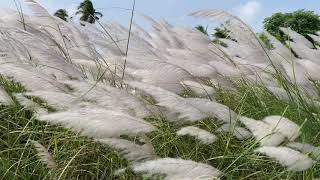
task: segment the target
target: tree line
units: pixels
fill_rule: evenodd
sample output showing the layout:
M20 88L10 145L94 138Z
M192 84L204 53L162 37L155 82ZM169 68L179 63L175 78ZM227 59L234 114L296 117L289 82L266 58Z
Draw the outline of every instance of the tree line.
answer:
M290 40L280 29L280 27L288 27L300 34L304 36L316 45L314 41L307 34L316 34L320 29L320 16L313 11L307 11L303 9L292 12L287 13L283 13L279 12L274 14L270 17L265 18L263 22L265 30L269 33L275 37L280 41L284 43L285 41ZM87 22L93 24L104 15L100 12L96 11L91 0L83 0L77 8L76 15L81 15L79 19L83 22ZM217 39L222 38L232 39L229 35L229 30L222 25L215 28L213 34L209 34L207 27L201 25L194 27L204 34L208 36L213 36L218 43ZM53 15L65 21L66 21L70 18L67 11L64 9L58 9ZM267 43L266 36L262 33L258 34L258 35L263 42Z
M80 20L84 22L87 22L92 24L96 22L96 20L99 20L104 15L100 12L96 11L91 0L84 0L84 1L80 3L80 4L77 8L76 15L81 15ZM68 12L64 9L58 9L53 15L65 21L69 18ZM70 18L72 18L71 16Z
M313 11L309 11L302 9L293 12L285 13L276 13L271 16L264 19L263 24L266 31L275 37L280 41L284 43L286 41L290 40L279 28L282 27L290 28L305 37L316 45L317 45L307 34L312 34L317 35L317 32L320 31L320 16ZM216 39L222 38L226 38L231 39L228 33L228 29L222 25L214 29L212 36ZM206 35L210 36L207 28L201 25L195 27L198 30ZM267 43L266 36L262 33L257 34L263 42Z

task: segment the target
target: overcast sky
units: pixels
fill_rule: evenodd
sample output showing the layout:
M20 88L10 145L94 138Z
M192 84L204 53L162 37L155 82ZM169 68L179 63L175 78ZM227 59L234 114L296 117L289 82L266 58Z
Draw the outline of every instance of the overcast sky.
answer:
M222 9L230 12L238 16L252 26L255 30L260 31L262 28L262 22L264 18L271 15L276 12L288 12L300 9L312 10L320 14L320 0L136 0L136 9L138 13L149 15L157 19L164 19L173 24L184 24L193 26L199 24L207 25L208 22L188 17L187 14L200 9ZM131 8L132 4L132 0L92 0L96 9L104 14L104 20L118 21L124 24L128 23L130 16L130 11L126 10ZM68 10L69 14L73 14L77 6L83 0L37 0L52 13L59 8L63 8ZM0 8L6 8L10 7L14 8L13 0L0 0ZM25 11L28 8L24 7Z

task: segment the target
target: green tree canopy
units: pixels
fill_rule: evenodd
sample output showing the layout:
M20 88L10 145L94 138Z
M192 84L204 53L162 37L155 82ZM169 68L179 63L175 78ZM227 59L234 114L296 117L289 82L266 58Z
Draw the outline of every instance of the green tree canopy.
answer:
M266 31L267 31L278 39L283 42L287 40L283 33L281 32L279 28L282 27L289 27L293 30L302 35L308 38L307 34L314 34L318 31L320 31L320 22L319 15L316 14L312 11L311 11L300 10L289 13L276 13L271 16L272 17L265 18L264 22L264 27Z
M61 9L57 10L54 14L54 16L58 17L63 20L66 21L67 21L68 16L69 18L67 11L64 9Z
M91 23L91 24L95 23L95 21L100 19L103 15L101 12L97 12L94 8L93 3L92 4L91 0L84 0L78 7L78 12L77 10L76 14L81 14L80 20L83 21Z

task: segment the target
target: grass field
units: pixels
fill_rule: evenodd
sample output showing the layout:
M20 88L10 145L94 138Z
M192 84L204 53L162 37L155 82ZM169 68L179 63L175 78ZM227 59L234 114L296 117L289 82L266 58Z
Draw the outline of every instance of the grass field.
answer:
M117 176L113 175L116 170L126 167L128 163L113 149L100 144L88 138L80 136L65 128L38 121L31 112L16 102L11 106L1 106L0 120L0 148L0 169L1 179L109 179L143 179L139 174L135 174L129 170L124 174ZM304 172L290 172L273 161L265 157L257 155L252 151L259 146L254 139L239 141L227 133L218 135L218 141L209 145L204 145L191 137L177 137L176 132L181 126L169 123L165 119L157 118L146 119L159 129L148 135L155 149L156 154L160 157L178 157L207 163L223 171L225 175L222 179L313 179L319 176L319 164L315 164L312 168ZM218 101L227 105L238 113L252 118L259 119L269 115L282 115L289 118L301 126L301 141L315 145L320 145L319 138L319 112L317 108L309 107L305 109L297 102L285 102L278 99L270 92L262 87L240 83L238 93L219 89ZM57 168L49 169L39 160L37 153L30 140L38 141L49 150L57 164ZM1 77L1 85L10 93L20 93L25 91L23 86ZM219 127L219 123L211 119L201 121L190 124L204 129L213 133ZM43 103L43 108L47 105Z
M24 15L18 6L19 12L3 20L11 26L4 25L0 21L0 59L0 99L10 96L10 103L1 102L0 109L0 180L22 179L26 180L49 179L59 180L150 179L181 180L198 179L297 179L312 180L320 177L320 142L319 138L320 120L320 87L317 60L320 54L316 46L300 35L286 28L280 29L288 37L288 42L280 42L270 35L266 34L264 41L270 43L266 47L253 31L240 19L224 11L198 11L191 14L195 17L219 18L226 20L225 24L231 37L219 38L216 42L194 28L172 26L165 22L154 20L150 17L144 17L154 28L148 32L133 22L134 12L133 7L129 29L114 22L106 25L98 21L96 25L83 22L65 21L51 15L34 0L25 0L35 15L30 17ZM235 137L235 129L222 130L222 127L234 126L248 133L250 138ZM182 128L192 127L194 132L189 129L189 135L180 135ZM288 147L294 143L304 143L302 148Z

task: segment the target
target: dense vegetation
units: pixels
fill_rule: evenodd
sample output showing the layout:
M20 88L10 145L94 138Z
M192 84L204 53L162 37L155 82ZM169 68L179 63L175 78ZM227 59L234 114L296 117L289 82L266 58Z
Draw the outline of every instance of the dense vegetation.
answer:
M320 177L320 132L320 81L318 60L320 52L303 36L286 29L280 29L283 34L292 34L290 43L277 41L273 36L266 34L258 36L245 24L225 12L217 11L198 11L192 15L200 17L217 14L229 18L229 24L216 29L215 36L220 41L214 42L208 38L209 33L203 25L194 29L175 26L146 17L152 24L154 28L150 33L133 23L127 28L115 23L93 25L103 15L96 11L90 0L84 0L77 9L85 26L68 19L68 13L61 9L52 17L46 10L33 0L27 0L27 4L33 9L36 18L24 17L22 13L4 18L5 25L0 22L1 36L0 59L0 179L128 179L216 179L315 179ZM292 147L295 142L302 147ZM292 56L292 50L298 55ZM266 44L261 44L259 38Z
M320 31L320 16L315 13L316 12L303 10L299 10L293 12L287 13L283 13L279 12L274 14L270 17L265 18L264 22L264 26L265 30L269 32L270 34L274 36L279 40L283 42L287 40L288 40L288 38L284 36L284 35L279 28L282 27L288 27L302 35L308 38L308 34L314 34L318 31Z

